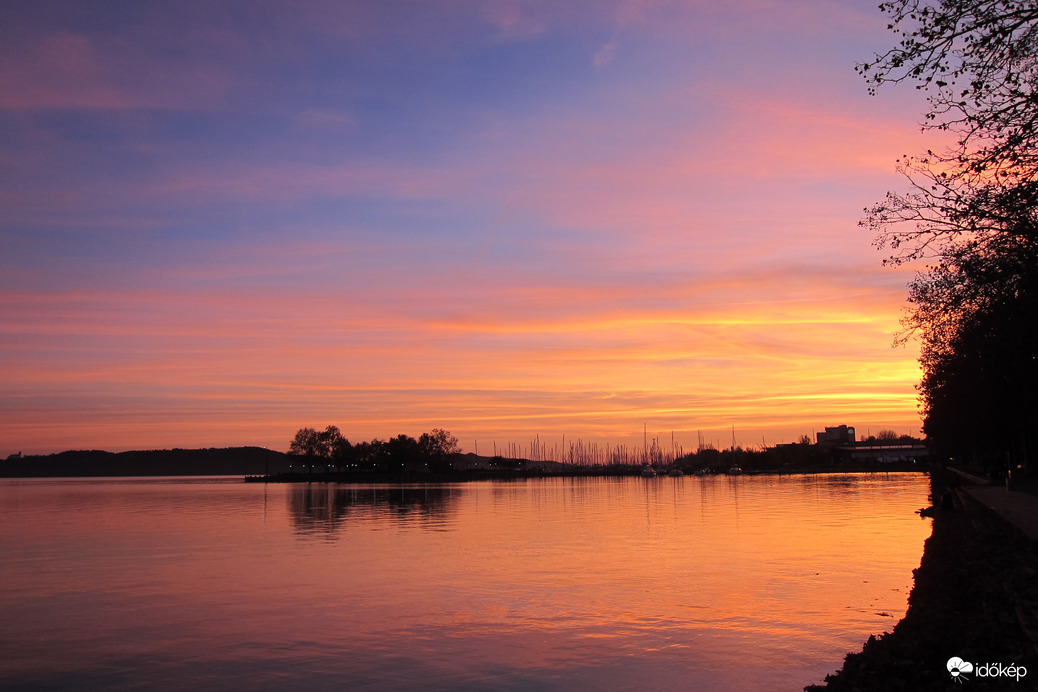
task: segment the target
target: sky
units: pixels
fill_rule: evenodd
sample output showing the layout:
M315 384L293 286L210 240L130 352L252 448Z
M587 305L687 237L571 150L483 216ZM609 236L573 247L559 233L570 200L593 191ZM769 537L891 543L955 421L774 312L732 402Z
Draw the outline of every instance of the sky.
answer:
M894 41L874 0L413 0L67 1L6 0L0 13L0 459L12 453L257 445L285 451L297 428L337 425L352 442L447 428L468 452L560 441L641 447L645 435L692 450L701 438L720 447L773 445L838 424L919 434L917 344L893 347L914 267L886 268L869 232L857 226L864 208L904 185L893 162L932 145L920 131L925 102L908 87L870 96L853 67Z

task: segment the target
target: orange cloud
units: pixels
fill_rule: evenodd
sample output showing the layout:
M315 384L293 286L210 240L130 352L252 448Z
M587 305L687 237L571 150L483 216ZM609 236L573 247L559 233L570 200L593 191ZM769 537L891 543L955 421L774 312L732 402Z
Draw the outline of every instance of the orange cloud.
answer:
M687 301L664 311L624 306L622 284L602 289L490 284L479 309L445 291L431 302L404 307L415 286L402 286L400 296L383 295L390 313L382 305L295 293L257 296L231 288L218 293L15 295L3 302L9 369L5 384L13 403L31 397L45 419L50 412L81 432L96 424L100 413L130 408L137 413L116 415L127 446L177 426L201 444L212 429L265 429L263 443L280 449L296 427L321 421L339 423L356 438L448 427L467 440L528 440L536 436L583 435L615 444L636 435L644 423L659 431L678 430L687 440L694 430L736 427L776 443L834 422L915 429L914 383L918 375L912 351L890 349L899 296L886 292L848 303L824 291L830 278L823 272L812 289L805 275L781 301L782 283L767 275L754 282L683 283L657 287L661 296ZM35 425L8 403L15 425L0 443L17 446ZM446 317L439 305L467 305L466 312ZM77 400L111 403L77 411ZM699 294L714 296L698 304Z
M243 25L230 9L206 18L179 17L191 41L174 63L150 45L179 46L155 20L111 41L85 30L41 31L1 48L0 107L16 114L25 137L0 152L11 182L0 194L6 255L0 297L2 450L39 446L183 446L252 442L282 449L298 426L336 423L354 439L447 427L469 444L568 434L614 443L674 430L687 446L700 428L726 442L733 424L749 440L787 441L828 423L917 429L914 351L889 347L904 297L905 271L884 271L856 216L891 183L893 159L921 148L904 101L869 100L850 67L815 60L838 35L875 23L853 8L824 3L754 2L733 13L724 3L554 2L435 3L400 23L380 3L323 4L301 15L285 5L264 5ZM346 44L365 60L402 55L384 75L410 74L403 91L423 86L411 63L426 58L460 85L486 49L530 47L537 40L557 48L564 83L521 99L511 95L506 78L487 72L466 94L394 100L392 132L375 107L394 86L371 83L358 96L336 70L328 83L313 64L347 64L340 51L310 53L312 43ZM166 110L227 114L255 130L195 137L177 118L149 117ZM104 125L114 141L79 141L101 111L121 111ZM28 111L68 110L77 127L52 127ZM276 98L255 87L279 69ZM308 92L297 81L304 72L321 86Z

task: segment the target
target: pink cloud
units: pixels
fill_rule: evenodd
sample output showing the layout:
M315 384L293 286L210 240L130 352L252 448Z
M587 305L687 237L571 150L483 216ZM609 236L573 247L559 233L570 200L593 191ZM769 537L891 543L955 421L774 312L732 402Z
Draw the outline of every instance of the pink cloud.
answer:
M128 103L125 95L106 83L103 64L92 41L85 36L68 33L62 33L44 37L15 59L7 58L10 67L0 72L0 107L11 108L66 107L125 107Z
M261 200L294 200L318 197L365 196L416 199L443 196L457 176L455 172L438 168L404 164L392 164L379 161L369 161L330 165L285 162L267 163L258 165L235 163L175 170L149 192L158 196L173 198L204 196L218 199Z
M920 148L897 103L848 100L836 81L773 89L654 72L641 84L609 82L633 42L665 27L677 37L717 32L744 40L777 16L811 35L835 15L847 25L863 21L856 11L824 2L799 5L763 1L719 24L696 21L728 11L721 3L450 3L423 39L421 22L392 28L438 50L474 35L489 41L526 41L584 20L590 88L518 113L482 110L483 121L428 158L312 161L275 153L187 158L156 150L152 172L130 181L89 181L4 191L5 220L108 233L163 228L162 211L147 216L120 203L129 197L143 209L195 210L217 202L229 209L303 211L269 232L238 225L226 239L146 243L152 267L99 258L88 277L52 275L48 289L0 294L6 421L0 445L13 451L51 427L98 446L177 446L253 441L280 448L300 425L335 423L364 438L447 426L465 439L519 439L568 432L614 441L639 435L644 422L660 430L744 428L792 439L807 426L839 423L917 426L912 385L918 375L911 349L891 350L906 274L885 272L855 225L859 211L890 184L893 158ZM295 59L290 40L272 30L250 40L218 21L194 35L205 49L173 65L130 45L65 32L10 49L0 81L0 108L212 108L233 95L246 68L232 56ZM342 222L309 216L306 201L353 198L435 204L440 218L426 230L354 222L343 203ZM330 3L293 20L287 5L261 5L258 14L281 11L285 34L364 38L364 29L381 23L380 6ZM296 132L363 131L362 119L350 110L314 107L288 118ZM63 149L41 132L21 170L47 175Z
M594 55L592 61L592 65L597 69L602 68L612 62L616 55L617 49L617 44L614 39L601 47Z
M763 289L776 293L775 277L759 277L759 285L679 284L663 289L668 297L692 295L693 301L667 312L609 306L624 297L622 286L579 289L491 284L481 310L445 322L437 305L459 301L448 292L399 312L370 297L363 303L294 291L280 295L243 289L177 294L151 292L8 296L2 307L11 369L3 386L9 391L50 389L57 398L74 401L90 392L115 402L138 397L156 400L212 401L199 409L233 427L242 417L269 415L255 409L263 402L300 422L322 410L341 410L340 423L384 435L398 432L388 426L447 420L470 434L502 429L549 432L572 429L589 433L636 426L641 417L660 425L716 427L725 419L752 420L760 428L785 419L792 404L804 419L842 411L885 415L914 401L913 353L889 349L892 312L883 302L843 305L840 297L809 290L806 276L793 300L755 299ZM682 401L676 390L710 393L698 404ZM383 296L390 306L414 293L405 285L398 296ZM693 297L701 292L714 295L715 302L702 307ZM408 391L438 391L437 396L412 398ZM359 405L379 393L375 409ZM507 392L525 392L518 407ZM588 398L605 383L610 394Z
M13 45L4 57L5 68L0 74L0 108L12 109L65 108L100 109L152 108L208 108L222 101L231 81L223 68L216 64L179 60L174 62L157 59L142 46L119 37L101 43L96 39L80 34L62 32L24 39L18 43L19 49L13 52Z

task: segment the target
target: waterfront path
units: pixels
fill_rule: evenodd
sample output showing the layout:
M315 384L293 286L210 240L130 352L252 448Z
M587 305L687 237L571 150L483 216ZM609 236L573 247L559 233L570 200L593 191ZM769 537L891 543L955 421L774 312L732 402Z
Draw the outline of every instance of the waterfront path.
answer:
M961 488L983 505L993 510L1019 529L1032 541L1038 541L1038 486L1032 481L1021 483L1012 491L1008 490L1004 484L993 483L988 480L961 470L952 468L963 480Z

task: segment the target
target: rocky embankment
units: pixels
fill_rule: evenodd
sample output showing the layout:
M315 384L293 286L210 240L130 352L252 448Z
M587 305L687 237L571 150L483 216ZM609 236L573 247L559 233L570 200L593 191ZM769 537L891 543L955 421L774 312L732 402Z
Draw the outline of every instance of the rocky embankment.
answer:
M806 692L969 690L1038 690L1038 552L1034 543L995 512L979 504L960 487L957 475L941 468L932 473L933 535L927 540L920 567L915 572L915 581L906 615L890 633L868 639L861 652L848 654L840 671L827 677L824 684L805 687ZM947 666L953 656L974 664L975 669L954 679ZM979 668L987 664L999 664L998 668Z

